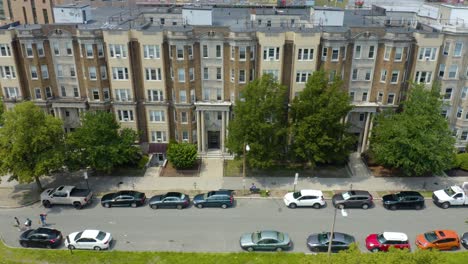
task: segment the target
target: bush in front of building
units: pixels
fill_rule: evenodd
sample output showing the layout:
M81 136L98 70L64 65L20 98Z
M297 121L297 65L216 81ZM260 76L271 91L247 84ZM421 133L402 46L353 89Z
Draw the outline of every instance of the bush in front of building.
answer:
M464 170L468 171L468 153L460 153L456 155L455 167Z
M167 152L167 158L173 165L177 169L188 169L192 168L196 165L197 159L197 149L196 145L188 143L181 143L171 142L168 147Z

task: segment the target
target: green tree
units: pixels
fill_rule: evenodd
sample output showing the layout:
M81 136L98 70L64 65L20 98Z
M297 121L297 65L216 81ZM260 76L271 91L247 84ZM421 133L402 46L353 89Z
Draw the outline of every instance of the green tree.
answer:
M247 161L251 167L258 168L265 168L273 166L278 160L282 160L285 155L285 149L287 141L287 92L286 88L278 83L271 74L266 74L261 78L249 83L242 92L242 97L236 101L233 111L234 115L234 119L229 122L229 132L227 142L227 147L233 152L239 155L242 155L245 144L249 144L250 150L247 154Z
M116 121L112 113L101 111L95 112L87 112L82 118L82 126L72 133L69 133L66 139L67 153L67 165L70 170L76 170L81 168L90 167L99 171L109 173L117 166L127 164L136 164L141 156L141 152L139 148L135 146L135 142L138 138L138 134L134 130L127 128L120 130L120 126Z
M294 100L291 106L291 130L292 142L290 152L295 160L308 162L313 166L319 163L338 163L346 161L356 137L346 132L347 126L343 120L352 107L349 103L349 96L343 89L343 85L342 81L337 79L331 84L325 71L321 70L315 72L309 78L304 89Z
M3 124L4 122L3 118L4 120L3 116L4 112L3 101L0 101L0 128Z
M167 152L167 159L178 169L186 169L194 167L197 161L197 149L196 145L187 143L182 143L180 144L175 142L171 142L168 147Z
M428 173L440 173L445 170L451 168L454 163L455 150L454 146L455 140L452 136L447 121L440 113L442 106L442 102L440 98L439 86L435 85L429 90L424 89L423 85L412 84L408 95L408 99L402 103L403 107L401 113L385 112L377 116L376 123L370 139L370 152L377 163L386 166L400 169L404 174L409 176L422 175Z
M4 125L0 130L0 173L4 174L11 173L13 178L17 180L21 183L27 183L35 181L39 189L43 190L39 177L46 175L52 171L59 169L63 166L63 130L61 120L47 114L32 102L25 102L17 104L11 111L4 112Z

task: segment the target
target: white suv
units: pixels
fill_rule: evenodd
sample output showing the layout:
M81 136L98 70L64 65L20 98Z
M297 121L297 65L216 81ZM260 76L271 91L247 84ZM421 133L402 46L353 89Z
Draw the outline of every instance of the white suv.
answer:
M298 206L311 206L317 209L318 209L325 205L326 203L324 200L322 191L318 190L299 190L301 191L287 193L284 197L284 201L285 205L291 208L295 208Z

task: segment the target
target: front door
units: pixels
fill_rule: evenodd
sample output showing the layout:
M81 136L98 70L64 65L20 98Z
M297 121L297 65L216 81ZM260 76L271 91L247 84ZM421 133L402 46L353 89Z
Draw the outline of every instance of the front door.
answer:
M219 144L220 140L220 132L218 131L208 131L208 148L211 149L218 149L220 148Z

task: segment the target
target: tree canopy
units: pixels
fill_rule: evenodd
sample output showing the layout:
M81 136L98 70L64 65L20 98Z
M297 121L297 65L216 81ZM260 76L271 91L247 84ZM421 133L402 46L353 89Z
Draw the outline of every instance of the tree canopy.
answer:
M356 137L346 132L347 126L343 121L345 117L352 108L349 102L349 96L342 88L342 81L337 79L333 82L329 82L329 78L325 71L321 70L313 73L309 78L304 89L294 100L291 106L291 128L292 144L290 149L292 158L298 161L304 161L314 166L318 163L338 163L346 161Z
M452 136L446 119L440 114L442 107L442 102L438 86L434 85L431 90L426 90L423 85L416 84L412 84L408 96L407 100L402 103L402 111L399 113L389 112L385 112L378 115L376 121L370 140L370 153L377 163L386 166L400 169L405 175L412 176L423 175L427 173L440 173L444 170L451 168L453 164L454 155L455 151L454 146L455 140Z
M116 121L112 113L101 111L95 112L86 112L82 118L82 126L67 135L66 141L67 151L67 166L72 170L89 167L101 171L109 173L117 166L131 163L135 163L141 158L141 150L134 144L138 137L134 130L126 128L119 130L120 126Z
M43 188L38 178L62 167L64 154L63 149L63 142L64 138L62 124L61 120L47 114L32 102L24 102L18 104L10 111L4 112L4 125L0 130L0 173L4 174L11 173L13 178L17 180L21 183L28 183L35 180L40 190Z
M229 122L229 135L227 141L227 147L233 152L239 155L242 155L245 144L249 144L250 150L247 154L248 158L248 162L252 167L265 168L273 166L277 160L285 157L287 138L287 88L281 85L269 74L265 74L261 78L249 83L243 90L241 98L237 99L233 109L234 119Z
M167 157L170 162L178 169L185 169L192 168L195 166L197 159L197 149L196 145L187 143L181 143L171 142L167 150Z
M2 126L4 121L3 118L4 110L3 106L3 102L1 100L0 103L0 127Z

